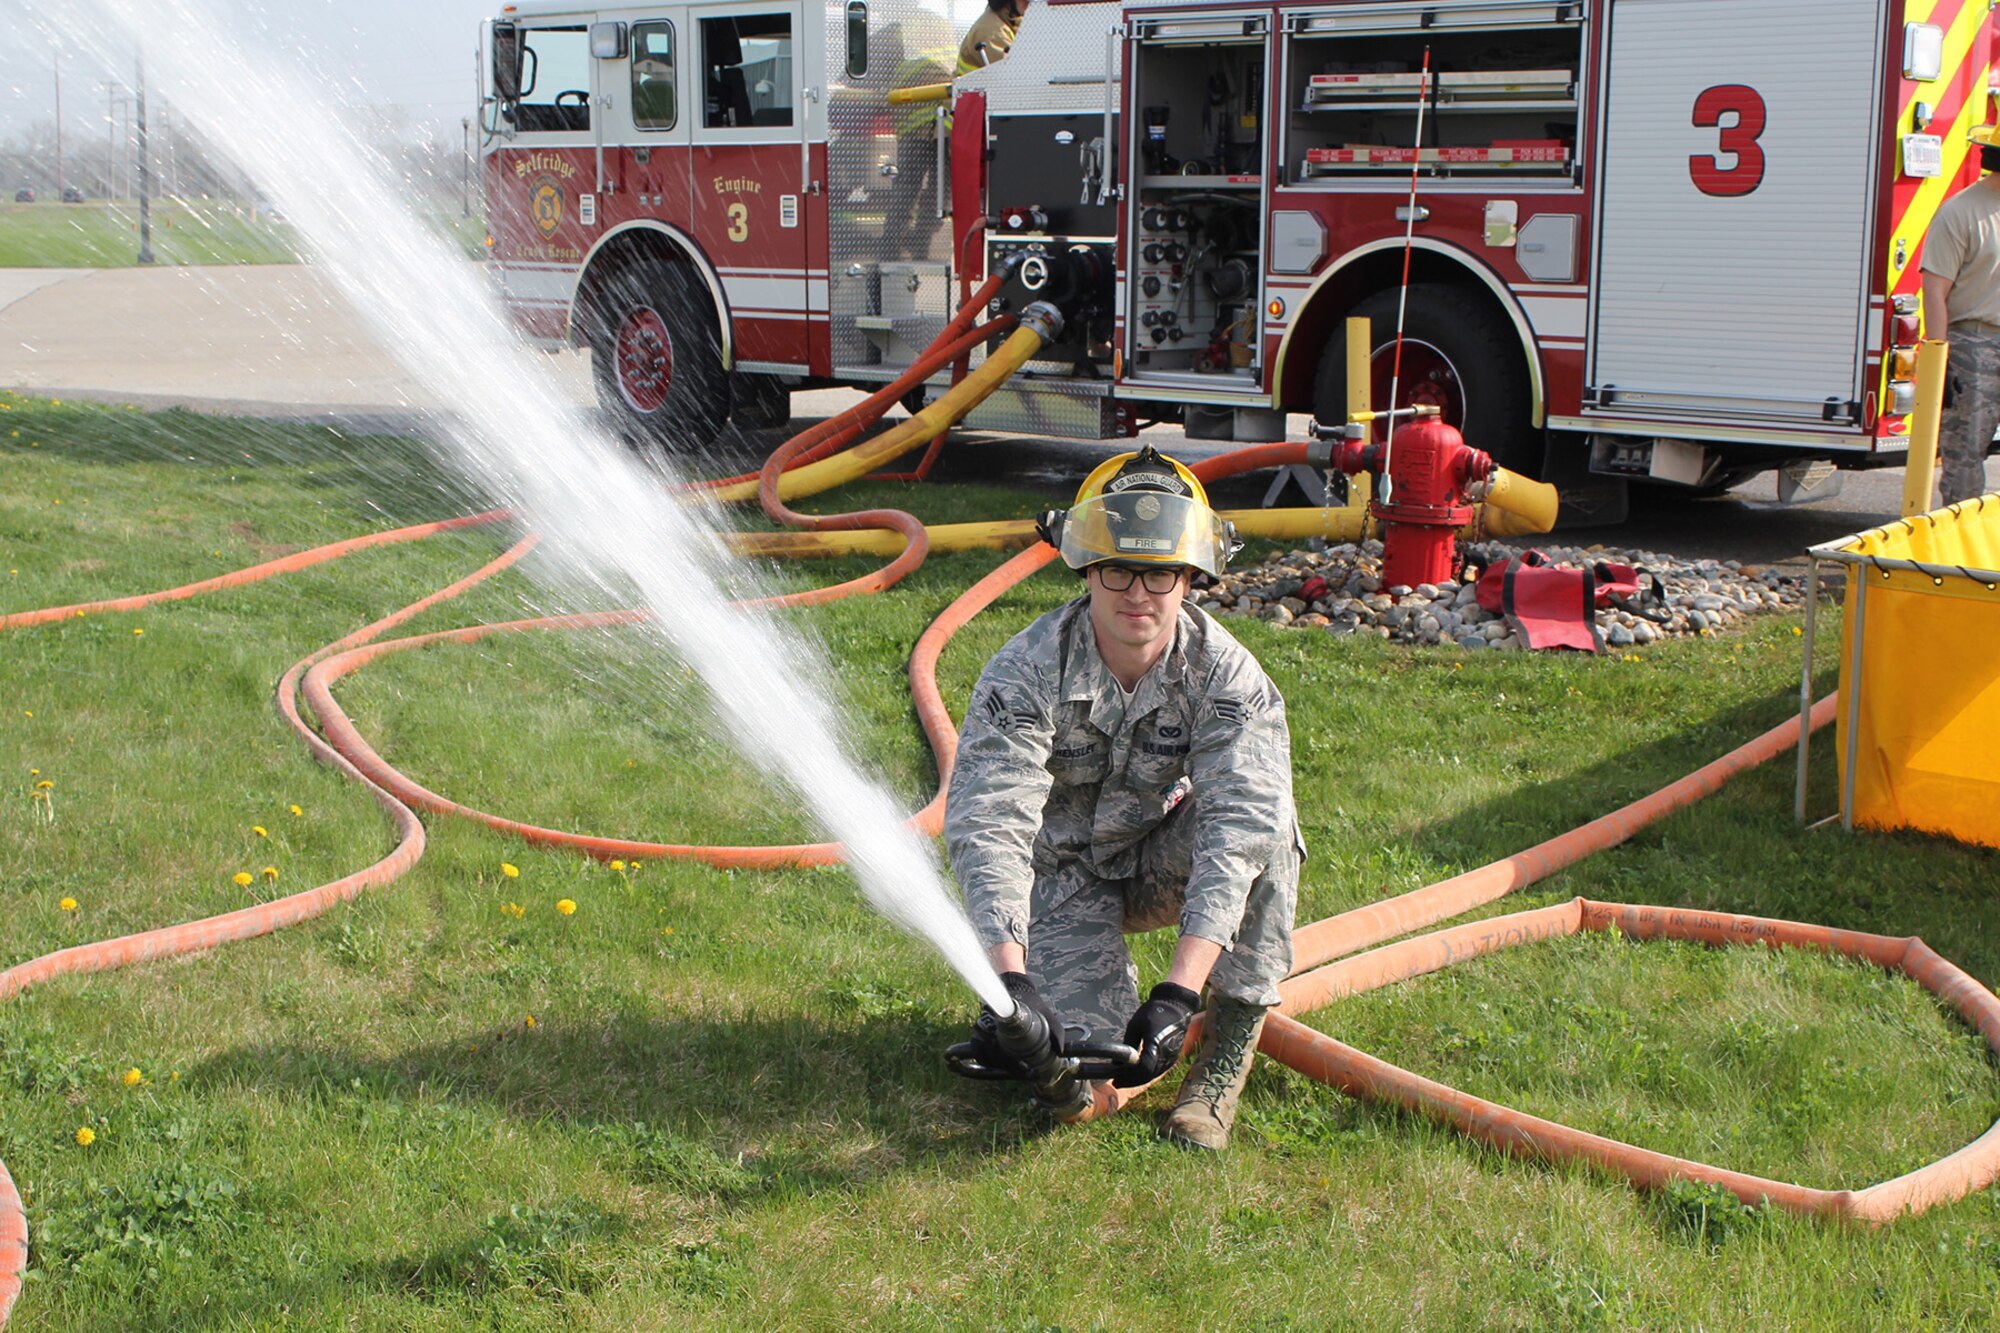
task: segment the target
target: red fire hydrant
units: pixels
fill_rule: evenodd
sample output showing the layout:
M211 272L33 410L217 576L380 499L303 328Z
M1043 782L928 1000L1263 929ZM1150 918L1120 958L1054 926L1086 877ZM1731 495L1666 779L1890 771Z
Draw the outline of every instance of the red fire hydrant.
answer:
M1356 438L1334 441L1333 464L1349 475L1366 471L1378 480L1370 511L1384 528L1384 588L1435 583L1451 578L1454 572L1454 546L1457 530L1472 520L1474 511L1466 496L1470 487L1491 477L1497 468L1490 456L1465 444L1458 430L1432 416L1396 427L1389 447ZM1385 489L1380 482L1385 456L1389 470L1389 484Z

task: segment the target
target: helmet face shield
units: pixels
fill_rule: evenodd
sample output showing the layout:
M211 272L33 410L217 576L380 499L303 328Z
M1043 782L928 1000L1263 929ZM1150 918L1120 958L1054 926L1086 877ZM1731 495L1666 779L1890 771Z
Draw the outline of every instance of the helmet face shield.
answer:
M1096 563L1113 560L1138 565L1184 565L1219 578L1235 545L1226 526L1206 503L1192 497L1148 489L1093 496L1073 506L1061 526L1060 552L1068 567L1080 570Z

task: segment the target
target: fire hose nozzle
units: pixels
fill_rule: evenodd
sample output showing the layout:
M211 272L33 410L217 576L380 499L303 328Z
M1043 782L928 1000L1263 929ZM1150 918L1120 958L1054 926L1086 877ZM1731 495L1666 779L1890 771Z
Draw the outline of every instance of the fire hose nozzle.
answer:
M975 1043L962 1043L946 1049L945 1064L960 1076L981 1080L1027 1081L1036 1104L1061 1120L1082 1115L1092 1103L1092 1080L1110 1080L1122 1069L1138 1063L1140 1052L1118 1041L1078 1047L1059 1055L1046 1021L1034 1011L1019 1007L1005 1018L992 1017L993 1037L1008 1060L1001 1064L989 1063Z
M1058 1053L1055 1046L1055 1036L1042 1016L1024 1005L1017 1005L1013 1013L998 1019L996 1035L1001 1049L1024 1069L1036 1101L1058 1116L1078 1113L1089 1097L1089 1088L1077 1075L1077 1062Z

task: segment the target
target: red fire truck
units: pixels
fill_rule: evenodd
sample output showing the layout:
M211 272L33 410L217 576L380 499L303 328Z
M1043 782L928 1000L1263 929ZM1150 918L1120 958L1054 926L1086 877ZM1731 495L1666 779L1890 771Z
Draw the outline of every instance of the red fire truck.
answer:
M1387 398L1393 326L1405 305L1401 400L1435 403L1507 467L1560 479L1630 476L1707 489L1768 468L1803 486L1832 470L1900 461L1918 328L1918 248L1939 202L1978 173L1965 135L1990 116L1991 22L1985 0L1295 0L1213 4L1036 0L1009 57L956 80L946 100L891 103L890 91L946 82L978 0L838 0L817 13L797 0L574 5L524 0L484 26L482 140L493 272L523 330L551 345L589 347L604 406L635 433L698 448L731 412L757 425L783 422L791 389L891 380L941 328L971 279L1008 264L1001 305L1059 297L1066 333L967 424L1080 438L1110 438L1162 419L1208 439L1281 439L1287 412L1340 416L1345 316L1370 318L1379 401Z

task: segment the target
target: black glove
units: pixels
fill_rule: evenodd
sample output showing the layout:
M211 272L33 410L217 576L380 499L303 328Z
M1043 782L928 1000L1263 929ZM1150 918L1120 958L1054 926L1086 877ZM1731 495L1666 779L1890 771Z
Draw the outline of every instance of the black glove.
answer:
M1146 1000L1136 1011L1125 1029L1124 1042L1141 1052L1138 1064L1120 1070L1113 1078L1114 1085L1121 1087L1141 1086L1158 1078L1179 1060L1188 1024L1201 1003L1198 993L1173 983L1163 982L1154 987Z
M974 1025L972 1041L980 1063L1025 1077L1027 1070L1001 1046L999 1034L999 1019L990 1006L983 1005ZM1052 1051L1059 1056L1063 1049L1062 1024L1055 1012L1039 994L1028 976L1020 972L1000 973L1000 978L1014 1003L1039 1015L1047 1028Z

